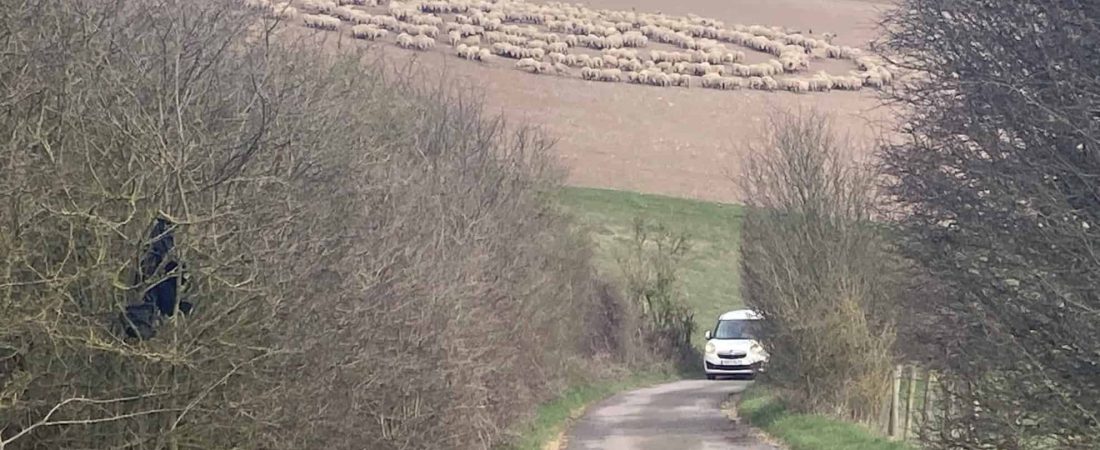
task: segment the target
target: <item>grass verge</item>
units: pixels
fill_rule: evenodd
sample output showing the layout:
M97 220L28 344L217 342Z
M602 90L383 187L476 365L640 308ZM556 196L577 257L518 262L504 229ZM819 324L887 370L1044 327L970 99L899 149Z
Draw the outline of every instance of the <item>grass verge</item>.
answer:
M762 385L755 384L744 392L737 408L740 417L783 443L791 450L912 450L909 445L879 437L860 425L816 415L798 414L787 411L779 399Z
M658 372L634 374L627 379L602 381L571 387L557 398L540 406L537 410L535 417L520 429L520 433L512 445L506 448L514 450L541 450L547 448L558 448L552 443L560 443L561 437L571 422L581 417L588 407L617 393L674 379L673 375Z
M743 306L740 296L739 243L742 206L602 189L568 187L561 190L558 197L563 208L588 229L596 247L595 263L599 269L613 278L621 276L616 260L632 239L632 225L636 216L657 221L674 231L685 233L689 236L690 249L681 274L686 301L693 311L700 330L709 329L720 313ZM703 343L701 330L692 342L701 350Z

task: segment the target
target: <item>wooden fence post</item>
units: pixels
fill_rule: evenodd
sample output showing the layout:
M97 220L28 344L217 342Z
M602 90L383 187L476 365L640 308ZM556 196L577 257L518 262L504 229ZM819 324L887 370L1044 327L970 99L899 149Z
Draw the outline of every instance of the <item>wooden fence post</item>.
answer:
M916 397L916 387L918 379L917 374L918 368L914 365L909 368L908 386L905 415L905 424L902 430L902 439L909 439L912 435L914 405L914 401Z
M933 404L935 401L936 378L935 374L932 370L928 370L926 375L926 385L921 415L921 426L926 427L931 418L930 412L934 411Z
M890 438L897 438L899 434L900 394L900 385L903 369L903 365L897 365L894 370L892 388L892 397L888 428L888 434Z

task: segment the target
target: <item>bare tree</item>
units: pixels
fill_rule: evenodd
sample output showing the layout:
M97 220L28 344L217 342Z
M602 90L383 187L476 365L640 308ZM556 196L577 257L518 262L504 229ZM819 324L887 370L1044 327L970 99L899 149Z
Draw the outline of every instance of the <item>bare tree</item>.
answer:
M929 434L929 444L937 448L1096 448L1100 443L1100 326L1100 267L1095 252L1100 206L1097 179L1100 174L1100 85L1095 74L1100 73L1100 5L1090 2L1015 1L1010 6L982 1L907 0L887 19L884 47L898 64L919 73L892 96L907 109L906 140L884 149L883 157L893 178L890 188L905 213L906 249L939 293L911 306L912 314L927 325L916 336L930 362L944 372L956 407L947 410L939 429Z
M894 304L900 284L897 277L901 264L893 254L883 228L873 222L875 208L874 173L849 160L845 152L848 142L836 137L830 117L811 110L773 114L761 142L754 147L741 180L748 207L742 233L742 291L746 304L762 314L761 341L770 354L768 377L794 405L804 410L832 414L851 419L870 421L876 418L889 391L893 360L894 330Z

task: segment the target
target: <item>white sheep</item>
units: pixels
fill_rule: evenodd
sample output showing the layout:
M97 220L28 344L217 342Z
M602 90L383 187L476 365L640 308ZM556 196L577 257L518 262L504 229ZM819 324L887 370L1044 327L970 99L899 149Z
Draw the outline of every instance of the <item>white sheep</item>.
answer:
M637 59L621 58L618 62L619 68L625 71L638 71L643 69L644 67L643 63Z
M300 0L300 8L310 14L326 14L334 10L337 6L335 3L327 0Z
M380 29L373 25L367 24L359 24L361 25L356 25L351 28L351 32L352 36L359 39L374 40L385 37L388 33L387 30Z
M638 31L625 31L622 35L622 41L624 46L629 47L644 47L648 45L648 39L645 35Z
M543 63L530 58L525 58L518 60L514 67L518 69L534 73L545 73L553 70L553 66L548 63Z
M325 15L320 15L306 14L302 16L303 23L307 27L325 30L336 30L339 25L342 22L337 18Z
M463 59L478 61L485 61L483 56L488 54L488 51L476 46L467 46L464 44L460 44L456 49L456 54Z
M428 14L413 14L408 17L407 21L414 24L419 25L429 25L437 27L443 25L444 21L441 17Z
M410 49L416 47L416 41L413 36L403 32L396 37L396 44L403 48Z
M568 52L569 46L566 42L555 42L547 45L546 50L549 52L563 53L563 54Z
M794 78L787 78L779 81L780 88L791 92L798 93L804 92L809 90L809 84L806 80L802 80Z

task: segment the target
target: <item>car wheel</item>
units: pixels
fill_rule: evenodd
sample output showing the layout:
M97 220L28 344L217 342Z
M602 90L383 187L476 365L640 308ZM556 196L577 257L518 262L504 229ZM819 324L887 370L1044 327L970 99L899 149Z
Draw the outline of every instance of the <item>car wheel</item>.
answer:
M718 377L715 375L711 374L707 374L706 377L709 380L714 380Z

